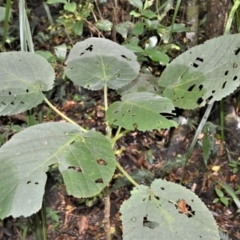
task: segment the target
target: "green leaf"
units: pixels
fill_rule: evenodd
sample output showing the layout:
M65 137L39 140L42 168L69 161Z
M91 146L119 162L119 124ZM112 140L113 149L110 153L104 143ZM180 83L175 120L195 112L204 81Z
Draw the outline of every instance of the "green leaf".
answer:
M131 29L133 25L133 23L131 22L127 21L116 25L115 27L117 32L124 38L126 39L128 35L128 34Z
M147 92L158 93L158 94L163 92L160 88L157 83L158 82L158 78L153 76L149 74L144 74L140 73L137 77L138 78L134 79L131 83L124 87L117 90L118 93L123 96L124 95L131 93L142 92Z
M129 200L125 201L121 207L120 211L122 215L123 233L123 240L156 239L160 240L173 239L179 239L189 240L198 239L219 240L218 228L211 213L200 199L191 191L177 184L158 179L153 182L150 188L146 186L141 185L137 187L131 192L131 196Z
M133 10L133 11L130 12L130 16L133 16L137 18L141 16L141 14Z
M142 10L143 6L143 4L141 0L129 0L130 4L131 4L140 10Z
M139 46L129 43L130 44L124 44L123 46L129 50L133 51L131 52L140 53L145 51Z
M205 134L202 140L202 150L204 162L207 167L207 165L208 161L211 155L213 148L214 141L212 136L211 136L207 134Z
M190 49L172 61L165 70L161 76L159 81L159 85L166 88L163 95L171 99L176 107L187 109L192 109L203 106L207 103L212 103L219 100L232 93L240 84L240 38L240 34L234 35L227 35L207 41L203 44Z
M177 125L176 122L169 120L163 116L158 113L170 113L174 108L170 100L153 93L143 92L138 92L140 93L127 94L122 97L122 102L118 101L114 102L108 109L106 113L106 116L109 123L131 130L133 130L136 128L141 131L151 130L156 129L165 128L169 128Z
M219 188L215 187L215 191L218 197L220 198L224 197L224 194Z
M149 10L142 10L141 13L142 16L152 19L151 18L157 17L157 16L153 11Z
M107 31L111 31L113 25L112 22L111 22L108 20L100 20L94 25L100 30Z
M98 194L108 184L112 177L115 170L115 157L108 139L100 133L94 131L82 132L80 127L67 123L54 122L50 123L44 123L30 127L16 134L5 144L0 149L0 193L0 220L8 216L18 217L22 215L26 217L36 212L41 208L45 185L47 176L46 176L49 166L57 163L64 180L68 194L77 197L89 197Z
M159 51L155 49L146 49L145 51L148 56L154 61L159 62L163 65L167 65L170 60L168 56L166 54Z
M52 4L63 3L67 3L67 0L48 0L47 3L48 4Z
M218 184L222 186L220 187L223 187L227 194L232 198L238 209L240 209L240 203L239 199L236 195L232 188L228 185L225 183L221 183L223 182L218 181Z
M225 197L220 197L220 201L227 207L228 207L229 203L228 199Z
M131 31L132 34L135 35L139 35L143 34L144 30L144 24L140 22L136 23L136 24Z
M139 73L140 66L135 55L124 47L119 45L116 43L106 39L94 38L90 38L86 40L75 44L70 53L67 62L67 66L65 72L66 74L74 83L86 88L93 90L98 90L102 88L106 85L112 89L117 89L126 85L132 81Z
M83 30L83 21L78 21L76 22L75 22L72 28L73 32L77 35L80 36L82 36Z
M26 52L4 52L0 54L0 115L8 115L20 113L32 108L36 106L42 102L45 96L43 95L42 91L47 91L52 89L55 77L55 73L51 65L47 61L47 60L37 54Z
M71 3L68 2L64 4L64 9L67 11L71 12L75 12L77 7L76 3L75 2L71 2Z

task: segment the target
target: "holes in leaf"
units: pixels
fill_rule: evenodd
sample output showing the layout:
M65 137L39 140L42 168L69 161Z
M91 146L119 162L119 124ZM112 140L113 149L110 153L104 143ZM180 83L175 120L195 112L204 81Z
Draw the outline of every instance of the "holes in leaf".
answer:
M161 200L160 199L158 196L154 195L154 196L157 200Z
M191 216L192 218L195 214L195 211L192 210L191 206L187 204L187 202L183 199L179 199L177 202L176 208L177 208L179 213L182 214L183 214L190 218Z
M198 57L197 56L196 61L204 62L203 58Z
M225 81L222 86L222 89L224 89L226 85L227 81Z
M238 65L235 61L233 64L233 68L237 68L238 66Z
M135 115L137 114L132 114L133 117L137 116Z
M11 105L15 105L15 104L12 100Z
M4 105L6 105L6 103L4 102L0 102Z
M79 167L73 166L69 166L68 169L71 169L77 172L82 172L81 168Z
M215 90L213 90L212 93L213 95L215 92Z
M93 49L93 45L90 45L87 49L86 47L86 51L90 51L90 53Z
M202 97L201 99L200 97L197 101L197 104L200 105L201 105L201 104L203 101Z
M76 142L74 141L69 144L71 145L75 143Z
M24 102L20 101L21 104L24 104Z
M40 183L38 182L34 182L35 185L38 185ZM31 182L32 181L27 181L27 184L30 184Z
M147 227L151 229L156 229L154 228L159 227L159 223L157 222L152 221L148 220L148 216L147 216L143 218L143 227Z
M238 48L234 51L235 56L236 55L238 55L240 51L240 47Z
M206 101L207 103L210 102L213 97L214 96L211 96L207 98Z
M203 84L199 85L198 89L199 87L199 91L200 91L203 89L203 85L201 85Z
M26 90L27 94L29 91L27 88Z
M191 92L195 86L195 84L191 86L188 88L188 91Z
M9 95L11 95L12 94L9 90Z
M113 111L113 113L118 113L120 111Z
M192 64L193 67L198 68L200 64L204 62L203 58L197 57Z
M102 178L98 178L100 179L95 180L95 183L103 183L103 179Z
M122 55L120 56L126 59L126 60L130 61L132 60L124 55Z
M226 71L225 71L224 75L227 76L229 72L228 70Z
M83 52L82 52L78 55L81 56L85 53Z
M129 110L128 108L127 112L131 112L130 108Z
M237 80L239 78L236 76L234 76L233 81Z
M103 165L106 166L107 164L107 162L101 159L98 159L97 162L99 165Z
M162 190L165 190L165 188L163 187L159 188Z

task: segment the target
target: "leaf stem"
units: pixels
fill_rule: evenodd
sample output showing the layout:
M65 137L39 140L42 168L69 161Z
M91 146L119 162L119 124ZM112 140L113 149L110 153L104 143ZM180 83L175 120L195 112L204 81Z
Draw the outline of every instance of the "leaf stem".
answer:
M73 124L79 126L83 132L87 132L87 130L86 130L76 123L76 122L69 118L55 107L53 106L49 100L45 97L44 100L47 104L53 111L57 113L64 119L68 122Z
M116 165L119 170L120 171L121 171L124 176L135 186L136 186L140 185L127 173L119 163L119 162L116 161Z

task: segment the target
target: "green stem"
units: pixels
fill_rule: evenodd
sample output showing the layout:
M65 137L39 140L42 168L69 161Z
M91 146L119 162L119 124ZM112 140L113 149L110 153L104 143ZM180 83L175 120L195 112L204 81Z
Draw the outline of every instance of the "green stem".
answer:
M5 44L6 40L9 27L9 18L11 7L11 0L7 0L5 14L4 22L3 37L3 45Z
M127 133L131 131L129 130L125 130L121 132L120 133L121 128L118 128L116 135L111 139L112 146L114 146L117 140L121 138L127 134Z
M134 186L138 186L138 183L135 181L134 180L123 168L116 160L116 165L119 170L120 172L121 170L121 172Z
M77 124L76 122L69 118L60 111L55 107L53 106L49 100L45 97L44 100L51 109L57 113L64 119L69 122L80 127L83 132L87 132L87 130L86 130Z
M108 98L107 94L108 90L107 84L105 84L104 87L104 101L105 115L107 110L108 108ZM112 136L112 130L110 126L109 125L108 121L106 119L106 126L107 136L110 140Z
M234 3L233 7L232 7L230 12L229 15L227 23L225 28L224 35L229 34L232 23L235 13L238 8L240 4L240 1L239 0L235 0L237 1L234 1Z
M177 3L175 8L174 13L172 20L170 34L170 39L172 36L174 25L177 15L178 12L181 4L181 0L177 0Z
M186 158L183 169L184 169L181 179L181 183L183 181L185 174L186 170L186 166L191 156L197 141L199 134L201 133L204 126L208 118L214 103L210 104L209 104L206 111L205 110L204 116L203 116L199 125L193 139L188 151L186 155Z
M220 129L221 133L221 141L224 142L224 103L222 99L220 102L220 127L221 131Z

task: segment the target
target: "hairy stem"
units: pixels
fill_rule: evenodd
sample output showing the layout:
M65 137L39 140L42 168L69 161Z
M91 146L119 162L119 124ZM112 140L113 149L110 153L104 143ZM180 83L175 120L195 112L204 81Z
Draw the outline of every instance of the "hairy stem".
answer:
M53 111L57 113L64 119L68 122L69 122L80 127L83 132L87 132L87 130L86 130L77 124L76 122L69 118L55 107L53 106L49 100L45 97L44 100L47 104Z
M106 235L106 240L111 240L111 233L110 216L110 199L109 186L107 186L104 191L104 222L103 220L104 224L104 228Z

